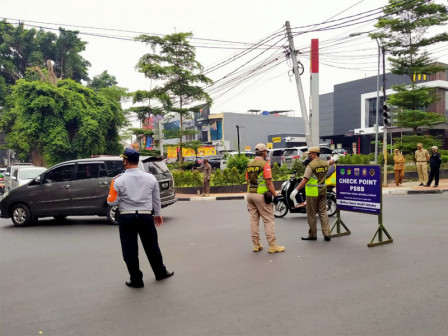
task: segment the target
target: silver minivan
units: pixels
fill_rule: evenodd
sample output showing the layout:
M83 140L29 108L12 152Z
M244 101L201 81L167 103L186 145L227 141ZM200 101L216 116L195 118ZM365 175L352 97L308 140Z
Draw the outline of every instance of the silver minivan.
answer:
M291 169L293 165L296 160L302 161L306 158L304 158L305 153L308 149L307 145L301 147L293 147L285 149L283 153L282 160L281 158L282 165L285 164L288 169ZM329 147L320 145L320 159L325 160L327 160L332 155L332 151Z
M111 181L115 176L123 172L122 158L117 156L108 156L68 161L56 165L46 171L27 184L6 192L0 202L1 218L11 218L15 226L26 226L36 222L39 217L47 217L51 216L60 221L68 216L96 215L101 216L106 216L110 222L115 224L115 207L108 206L107 199ZM138 168L155 176L159 184L162 207L170 205L176 202L173 178L162 157L153 157L141 156Z

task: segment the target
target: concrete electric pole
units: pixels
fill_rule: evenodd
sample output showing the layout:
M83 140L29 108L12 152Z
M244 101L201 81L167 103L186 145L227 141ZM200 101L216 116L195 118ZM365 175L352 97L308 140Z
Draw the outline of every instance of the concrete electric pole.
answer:
M304 120L307 146L309 147L312 146L312 136L309 121L308 115L306 107L302 84L301 82L299 70L297 65L298 65L297 57L292 34L289 21L286 21L285 24L289 43L290 53L292 61L293 70L295 77L301 112L303 120Z

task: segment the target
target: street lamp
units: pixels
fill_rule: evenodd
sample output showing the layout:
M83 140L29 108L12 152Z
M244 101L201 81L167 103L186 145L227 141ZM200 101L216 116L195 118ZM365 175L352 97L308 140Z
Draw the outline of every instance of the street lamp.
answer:
M377 38L375 38L378 48L378 60L377 81L377 97L376 102L375 129L375 164L379 163L378 162L378 133L379 125L378 127L379 103L379 93L380 89L379 85L380 69L380 62L381 48L379 42ZM360 32L356 33L353 33L349 35L349 37L353 37L365 34L367 34L370 32Z

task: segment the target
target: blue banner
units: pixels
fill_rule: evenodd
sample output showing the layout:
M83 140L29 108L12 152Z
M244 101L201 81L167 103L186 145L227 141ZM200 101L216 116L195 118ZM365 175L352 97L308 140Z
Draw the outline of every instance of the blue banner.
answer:
M336 182L337 204L338 209L341 210L367 213L372 214L381 214L382 205L381 204L381 167L378 165L336 165Z

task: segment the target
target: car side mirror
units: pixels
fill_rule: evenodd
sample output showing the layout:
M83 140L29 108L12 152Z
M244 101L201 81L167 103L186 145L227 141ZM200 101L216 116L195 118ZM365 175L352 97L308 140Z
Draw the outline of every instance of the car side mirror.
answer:
M5 172L4 175L6 176L10 176L10 173L9 172Z
M17 181L17 177L15 175L14 177L13 175L12 180Z
M40 183L41 180L41 176L37 176L34 180L36 183Z

